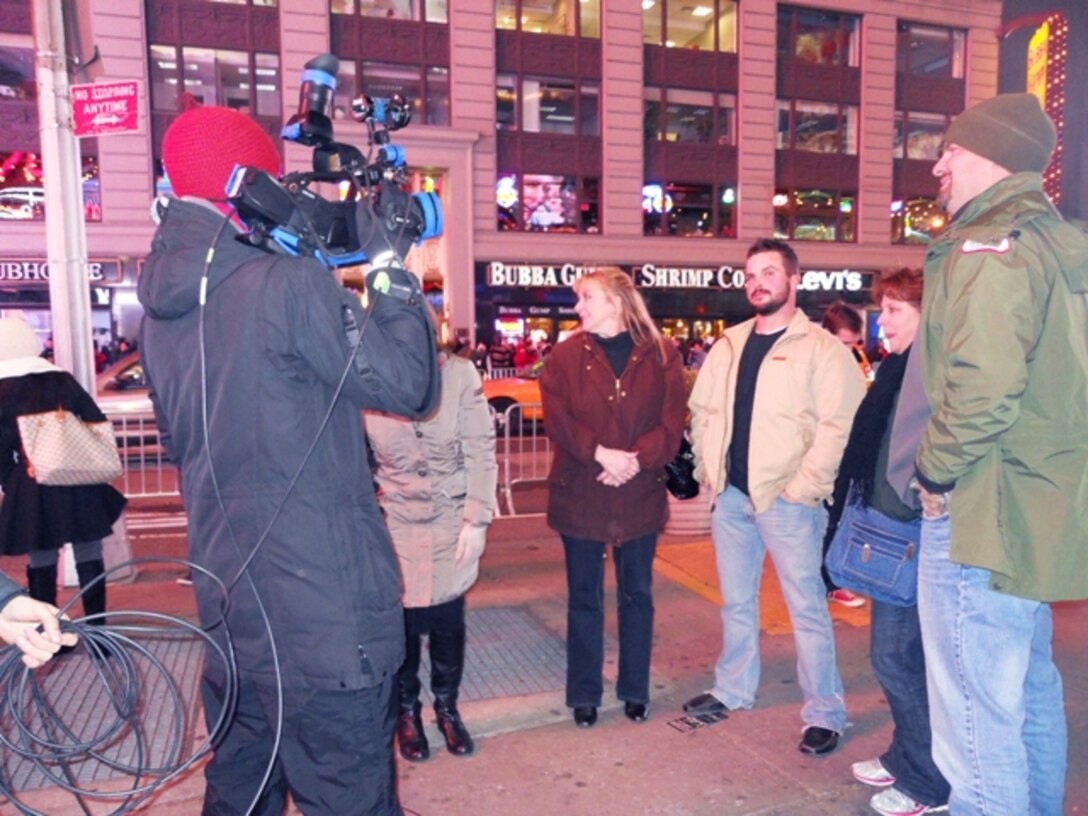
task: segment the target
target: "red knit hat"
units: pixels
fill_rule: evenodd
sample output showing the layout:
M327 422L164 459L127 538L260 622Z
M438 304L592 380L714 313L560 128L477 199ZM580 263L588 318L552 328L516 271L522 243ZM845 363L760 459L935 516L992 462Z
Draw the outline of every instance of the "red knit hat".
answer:
M186 93L182 99L186 110L171 123L163 138L162 153L165 170L175 194L179 196L194 196L217 201L224 200L227 181L236 165L252 166L278 177L280 169L280 156L276 145L264 130L249 117L233 109L217 106L202 106Z

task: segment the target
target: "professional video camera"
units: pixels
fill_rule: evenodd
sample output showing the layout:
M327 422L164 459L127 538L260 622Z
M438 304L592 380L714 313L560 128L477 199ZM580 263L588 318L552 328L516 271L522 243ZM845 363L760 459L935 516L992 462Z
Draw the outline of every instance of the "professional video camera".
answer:
M368 157L354 146L334 141L331 111L340 60L332 54L323 54L307 62L302 73L299 109L280 132L283 139L314 147L312 172L286 174L280 182L265 172L252 167L237 166L227 184L227 196L250 231L248 239L256 245L271 240L292 254L314 256L331 267L349 266L374 261L392 251L401 260L411 245L441 234L443 217L440 199L431 191L409 195L400 188L407 176L403 149L390 143L389 132L409 125L412 110L408 102L397 94L389 98L360 96L352 101L352 117L368 126ZM329 201L309 188L314 182L333 182L348 190L342 201Z

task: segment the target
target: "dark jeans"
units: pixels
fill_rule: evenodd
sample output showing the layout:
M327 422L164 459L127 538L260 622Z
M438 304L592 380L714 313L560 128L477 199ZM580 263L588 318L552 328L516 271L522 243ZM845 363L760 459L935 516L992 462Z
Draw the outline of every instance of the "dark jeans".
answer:
M951 788L933 761L931 750L931 733L923 647L917 606L901 607L873 600L871 610L871 660L875 675L883 690L891 711L894 727L892 743L880 759L885 768L896 777L895 787L903 793L926 805L942 805L948 802Z
M259 803L251 812L257 816L282 816L289 789L295 804L306 816L403 816L396 795L393 746L394 712L391 702L394 681L391 676L377 686L353 691L329 691L314 689L285 690L282 739ZM202 816L241 816L249 811L269 764L275 736L276 690L244 683L240 686L235 714L205 771L206 787ZM213 728L223 706L222 688L206 673L202 687L207 725Z
M563 536L568 588L567 677L566 702L569 707L600 706L603 692L602 674L604 616L603 589L606 544L602 542ZM652 569L657 533L612 546L617 585L619 645L619 666L616 696L623 701L642 704L649 703L649 682L654 610L652 596Z

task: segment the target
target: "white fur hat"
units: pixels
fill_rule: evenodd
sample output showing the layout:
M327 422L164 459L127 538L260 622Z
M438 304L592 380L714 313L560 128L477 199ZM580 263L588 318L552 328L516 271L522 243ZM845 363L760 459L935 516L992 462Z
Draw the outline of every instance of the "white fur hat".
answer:
M0 318L0 360L7 360L39 356L41 351L41 345L35 331L24 319L16 317Z

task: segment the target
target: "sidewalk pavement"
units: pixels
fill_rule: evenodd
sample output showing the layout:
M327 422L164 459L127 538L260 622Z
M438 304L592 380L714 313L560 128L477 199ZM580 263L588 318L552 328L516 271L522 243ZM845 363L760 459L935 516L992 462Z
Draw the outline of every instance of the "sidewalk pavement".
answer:
M891 737L890 715L868 662L868 606L855 610L833 605L839 667L845 684L850 724L836 753L818 759L799 754L801 695L796 681L795 654L788 620L770 563L765 571L762 598L762 679L756 708L696 729L682 714L682 702L708 687L721 642L713 552L708 539L663 536L659 543L654 592L656 608L650 720L640 725L627 721L612 691L616 668L615 584L610 570L606 571L606 692L598 724L590 729L575 728L560 689L461 701L460 710L478 745L473 757L453 757L446 752L429 711L423 713L433 757L423 764L398 763L400 797L407 816L553 816L681 816L699 814L746 814L750 816L872 815L867 803L873 792L851 779L850 763L880 755ZM561 544L540 516L501 518L493 525L479 580L467 599L471 616L486 610L516 610L559 644L565 633L566 593ZM1071 742L1065 814L1088 814L1088 651L1083 644L1088 622L1088 603L1055 605L1055 651L1063 676ZM176 585L174 570L142 573L134 583L111 588L111 604L192 614L191 590ZM164 788L143 811L161 816L191 816L199 813L204 781L198 770ZM71 799L57 790L28 795L26 802L48 814L76 813ZM473 644L470 633L469 660L487 668L497 662L489 644ZM136 540L134 552L169 551L174 544ZM507 640L499 649L521 647Z

